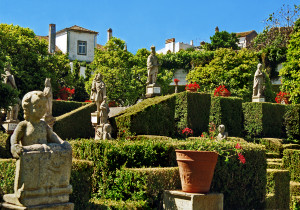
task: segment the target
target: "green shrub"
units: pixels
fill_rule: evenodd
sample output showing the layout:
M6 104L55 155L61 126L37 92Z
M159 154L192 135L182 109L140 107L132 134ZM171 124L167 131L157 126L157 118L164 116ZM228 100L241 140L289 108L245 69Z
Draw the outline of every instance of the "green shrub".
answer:
M290 190L289 186L290 182L289 172L287 170L271 169L267 169L267 191L266 208L269 209L289 209L290 195Z
M211 102L211 108L210 113L209 122L213 124L216 128L217 129L220 124L224 124L226 128L226 130L230 136L242 136L243 125L242 116L243 116L242 111L242 99L234 97L212 97Z
M276 152L281 154L283 150L283 141L282 139L272 138L263 138L261 139L260 140L260 144L261 144L265 145L267 150L269 151Z
M0 201L3 201L3 195L9 193L13 193L15 172L15 159L0 159Z
M288 169L290 173L291 180L294 181L300 182L300 150L289 149L285 149L283 152L283 162L284 168Z
M186 91L176 95L175 119L175 123L177 134L181 134L182 130L185 128L192 128L194 136L200 136L202 132L208 132L209 115L211 102L211 97L209 94L199 93L192 93Z
M119 201L108 199L91 199L90 202L89 208L87 209L98 210L109 210L113 209L113 210L117 209L136 210L149 209L149 206L148 206L146 201L138 200L140 201L127 201L117 200Z
M258 103L248 102L243 104L244 124L244 128L247 135L253 137L269 137L278 138L285 137L285 134L283 126L283 118L285 111L285 105L280 104L268 103Z
M182 141L176 140L167 140L163 139L159 140L138 140L130 141L126 140L122 141L99 141L89 140L71 141L74 157L81 159L86 159L93 160L95 164L95 178L98 182L94 192L97 193L97 197L109 199L128 199L129 196L136 198L142 198L147 195L143 184L131 180L132 184L124 182L120 187L121 180L116 181L117 179L116 171L123 166L130 168L155 167L171 167L176 166L175 148L182 149L190 149L213 150L217 146L210 141L200 138L196 139ZM212 192L219 192L224 193L225 200L224 203L227 209L239 209L244 207L248 209L263 207L263 202L265 197L266 175L266 163L264 147L263 146L240 142L244 149L244 155L246 159L246 164L239 164L238 157L233 151L236 142L226 142L216 149L224 151L219 157L212 186ZM130 179L131 173L126 172L122 179ZM153 204L157 204L155 196L153 194ZM226 163L227 152L231 155ZM117 173L122 173L122 170ZM146 198L151 200L151 197Z
M10 152L10 135L1 131L0 132L0 158L12 158L12 156Z
M286 112L284 116L284 123L287 137L290 139L295 139L299 140L296 142L300 143L300 125L299 127L300 121L300 105L287 105L286 108Z
M86 105L86 103L79 102L73 101L53 100L52 116L53 115L55 117L60 116L67 113L72 111L82 106Z
M86 105L81 107L63 115L57 117L53 129L62 139L89 138L95 135L95 131L92 125L91 120L91 113L95 111L96 111L96 105L94 104L88 104Z

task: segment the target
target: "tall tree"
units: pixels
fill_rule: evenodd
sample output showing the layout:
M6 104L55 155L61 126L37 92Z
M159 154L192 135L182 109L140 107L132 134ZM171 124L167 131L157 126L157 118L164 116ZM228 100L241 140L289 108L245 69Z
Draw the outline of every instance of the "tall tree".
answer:
M235 33L229 33L226 31L222 31L220 32L216 32L211 38L210 36L211 43L209 44L208 42L204 47L205 49L210 50L215 50L221 48L231 48L235 50L239 49L238 44L237 46L238 40L238 39Z

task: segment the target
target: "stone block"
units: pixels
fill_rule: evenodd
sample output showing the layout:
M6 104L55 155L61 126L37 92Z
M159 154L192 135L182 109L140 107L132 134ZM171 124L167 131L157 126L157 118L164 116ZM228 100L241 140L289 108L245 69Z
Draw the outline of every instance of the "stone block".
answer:
M4 203L0 205L1 209L4 210L12 210L10 209L19 210L54 210L73 210L74 208L74 204L69 202L66 203L54 204L41 205L33 206L19 206L7 203Z
M265 98L263 97L259 97L255 96L253 97L252 98L252 102L265 102Z
M223 201L224 197L222 193L211 193L207 194L193 193L188 193L180 191L176 191L166 190L164 191L163 202L163 209L170 210L176 209L181 210L223 210Z

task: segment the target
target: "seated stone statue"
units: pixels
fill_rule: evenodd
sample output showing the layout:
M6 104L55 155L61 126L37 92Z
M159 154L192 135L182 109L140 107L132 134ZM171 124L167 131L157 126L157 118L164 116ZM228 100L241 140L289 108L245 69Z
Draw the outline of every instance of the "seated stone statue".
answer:
M222 123L221 125L219 125L218 129L219 133L217 137L217 140L222 140L227 138L228 136L228 132L225 132L225 127Z
M62 139L48 126L46 122L41 120L46 112L47 106L46 107L47 100L42 91L33 91L26 94L22 101L22 106L24 110L24 121L19 123L11 137L11 152L17 160L16 165L16 173L14 187L14 194L7 194L3 196L5 203L1 207L5 207L10 205L30 207L41 206L46 205L51 207L48 209L56 209L50 205L62 205L66 209L73 209L73 204L69 202L69 195L72 191L72 187L69 183L71 171L72 159L72 150L70 144Z

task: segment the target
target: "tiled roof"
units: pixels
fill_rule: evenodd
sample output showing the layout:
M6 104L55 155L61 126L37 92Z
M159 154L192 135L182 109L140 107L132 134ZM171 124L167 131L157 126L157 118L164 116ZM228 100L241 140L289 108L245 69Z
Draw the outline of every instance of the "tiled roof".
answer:
M56 32L56 34L62 33L66 31L70 31L70 30L72 31L83 32L95 34L98 34L98 32L87 29L84 28L76 25L74 25L74 26L60 30L61 31Z
M49 37L47 36L42 36L36 35L37 38L41 40L46 40L47 42L48 44L49 42ZM61 51L56 45L55 48L55 52L57 52Z
M104 50L104 46L99 44L98 45L97 43L96 48L102 50L103 51Z
M250 31L236 33L237 38L238 37L244 37L254 32L256 33L256 31L254 30Z

